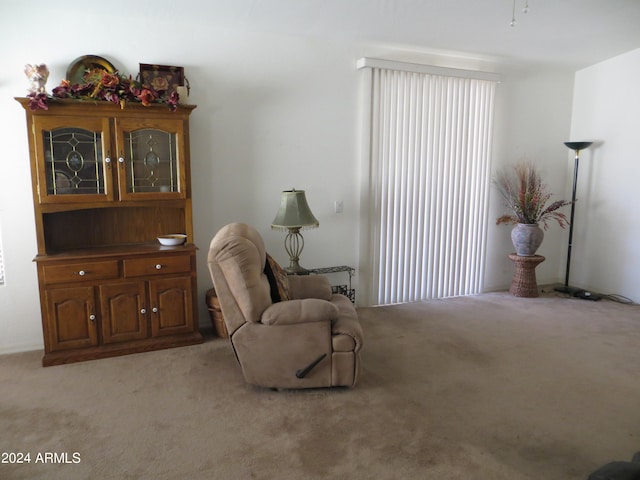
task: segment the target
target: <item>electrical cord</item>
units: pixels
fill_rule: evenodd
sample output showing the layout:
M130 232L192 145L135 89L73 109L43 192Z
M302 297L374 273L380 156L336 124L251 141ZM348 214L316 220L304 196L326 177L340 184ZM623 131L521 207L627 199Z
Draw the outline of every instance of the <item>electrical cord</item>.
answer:
M636 304L634 301L628 298L618 294L602 294L601 297L608 300L624 304Z
M558 293L558 295L564 296L568 298L579 298L589 300L597 300L604 299L627 305L636 305L638 304L631 299L622 295L616 294L602 294L584 290L578 290L574 293ZM547 290L543 288L541 293L548 293L553 290Z
M612 301L623 304L631 305L636 303L634 301L628 298L618 294L602 294L589 291L581 291L571 296L575 297L588 300L597 300L604 299Z

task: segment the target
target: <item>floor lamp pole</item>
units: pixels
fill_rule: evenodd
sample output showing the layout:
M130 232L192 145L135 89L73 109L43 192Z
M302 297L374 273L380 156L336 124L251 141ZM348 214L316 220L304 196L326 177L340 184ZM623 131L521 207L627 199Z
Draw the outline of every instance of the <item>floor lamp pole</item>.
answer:
M579 164L579 157L578 150L576 150L574 165L573 186L572 190L570 219L569 228L569 233L567 255L566 266L565 281L564 285L567 290L569 286L570 268L573 238L573 233L575 210L577 183Z
M579 162L579 154L580 150L587 148L593 143L591 142L565 142L564 144L569 148L575 151L572 197L569 230L569 234L567 256L566 265L565 282L563 287L556 288L555 290L560 292L574 294L582 289L576 289L569 286L569 282L573 235L574 221L576 197Z

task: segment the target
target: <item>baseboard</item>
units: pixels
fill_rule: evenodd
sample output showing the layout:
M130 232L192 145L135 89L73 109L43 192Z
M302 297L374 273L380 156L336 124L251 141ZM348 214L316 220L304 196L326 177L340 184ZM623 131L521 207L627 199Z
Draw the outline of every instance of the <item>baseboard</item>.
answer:
M41 343L36 344L27 344L17 345L3 346L5 347L0 346L0 355L5 355L9 354L26 352L39 350L43 350L45 346Z

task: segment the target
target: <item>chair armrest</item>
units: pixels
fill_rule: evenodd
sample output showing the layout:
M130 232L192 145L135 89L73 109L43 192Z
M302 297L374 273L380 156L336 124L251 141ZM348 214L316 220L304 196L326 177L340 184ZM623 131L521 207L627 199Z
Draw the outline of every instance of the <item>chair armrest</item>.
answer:
M338 318L338 308L330 302L320 299L310 298L285 301L275 303L266 308L261 317L261 323L268 325L286 325L325 321L329 322L334 321Z
M326 276L320 275L290 275L287 277L289 284L289 291L291 299L298 299L313 298L327 300L331 299L332 291L331 284Z
M332 297L331 302L338 308L339 314L338 320L332 323L332 335L346 335L352 337L356 345L355 350L357 353L362 347L364 338L363 337L363 330L358 318L357 312L354 306L348 298L339 294L334 294Z

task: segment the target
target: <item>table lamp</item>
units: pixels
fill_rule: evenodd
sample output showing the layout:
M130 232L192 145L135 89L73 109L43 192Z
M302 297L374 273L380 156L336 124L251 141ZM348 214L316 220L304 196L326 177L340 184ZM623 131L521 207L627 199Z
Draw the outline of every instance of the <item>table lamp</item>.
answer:
M280 207L271 225L271 228L288 232L285 238L285 249L290 258L290 263L289 267L284 269L288 274L295 274L300 275L309 274L308 270L299 265L299 258L304 246L304 240L300 230L307 228L317 228L320 224L311 211L306 200L305 191L292 189L292 190L282 192Z

